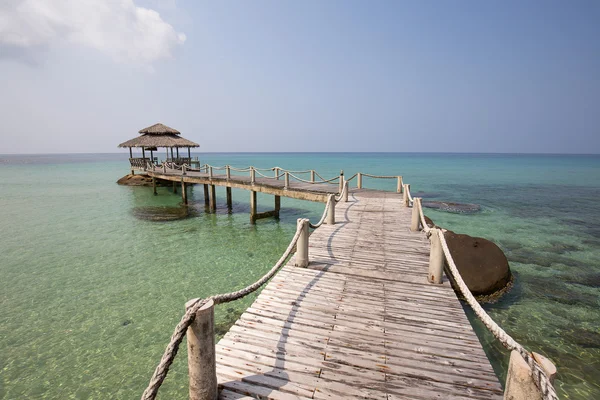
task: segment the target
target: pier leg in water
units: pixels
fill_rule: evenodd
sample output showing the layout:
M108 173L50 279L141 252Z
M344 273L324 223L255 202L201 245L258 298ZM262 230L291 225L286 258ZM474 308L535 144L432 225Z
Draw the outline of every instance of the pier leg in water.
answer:
M153 193L155 195L157 195L156 184L156 178L154 177L152 177Z
M253 191L251 191L250 204L250 220L251 224L255 224L256 222L256 217L257 211L256 213L257 207L257 192Z
M186 188L187 190L186 184L182 179L181 184L182 198L183 204L187 205L188 203L187 197L187 193Z
M173 182L173 193L176 194L177 194L177 184L174 180Z
M216 359L214 325L214 300L210 300L197 311L194 321L188 328L187 333L188 359L189 381L189 398L192 400L217 400L218 392L216 370ZM192 300L186 304L186 308L195 302L197 300Z
M210 202L209 206L211 211L213 212L216 211L216 192L215 185L210 185Z
M442 277L444 261L443 258L443 251L439 236L443 234L439 229L432 229L430 239L431 246L430 253L429 267L428 280L431 283L438 284L442 284Z
M226 187L226 196L227 206L230 211L232 208L232 200L231 187Z
M280 196L276 195L274 197L276 198L274 199L275 203L274 216L276 219L279 219L280 209L281 199L280 201Z
M204 197L205 205L209 205L209 194L208 185L206 184L203 185L204 189Z

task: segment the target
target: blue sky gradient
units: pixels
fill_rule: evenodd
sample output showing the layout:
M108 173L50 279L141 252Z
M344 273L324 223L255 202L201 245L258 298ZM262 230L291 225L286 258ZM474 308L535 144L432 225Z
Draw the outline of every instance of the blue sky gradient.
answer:
M144 54L128 60L116 59L106 50L54 38L32 49L3 45L0 28L0 106L3 123L0 153L114 152L118 143L134 137L139 129L159 121L180 130L185 137L200 143L202 151L369 151L559 153L600 153L600 1L473 2L319 1L294 2L272 1L244 2L136 1L134 5L156 10L164 22L185 36L185 42L174 46L169 55L146 61Z

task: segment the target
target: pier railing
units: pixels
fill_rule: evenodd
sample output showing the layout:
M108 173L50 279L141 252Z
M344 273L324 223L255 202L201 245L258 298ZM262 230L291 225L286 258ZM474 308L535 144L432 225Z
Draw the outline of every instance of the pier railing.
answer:
M216 295L201 299L194 299L185 304L186 311L174 331L159 364L142 396L142 400L152 400L156 398L159 389L167 375L184 337L187 333L188 343L188 366L190 381L190 399L216 399L218 392L216 374L216 361L214 337L214 306L240 299L256 291L272 278L283 266L296 248L295 265L299 267L307 267L309 258L309 228L318 229L323 223L330 224L335 224L335 204L341 201L348 201L348 183L344 181L342 190L339 196L329 195L322 217L318 223L313 225L308 219L298 219L296 231L286 250L269 272L252 284L238 291Z
M511 355L505 388L505 398L529 398L536 393L531 387L533 383L544 400L557 400L558 396L552 384L556 373L556 368L550 361L540 354L528 351L497 324L485 311L470 291L459 272L448 246L445 236L446 230L434 226L430 228L425 219L421 198L412 198L409 184L404 184L403 199L406 206L412 206L411 231L423 230L429 238L431 244L429 270L427 279L431 283L437 284L442 283L442 277L444 266L462 295L477 317L484 325L505 348L511 351ZM528 376L531 378L523 380L523 376Z
M557 395L552 383L557 370L550 361L539 354L530 352L517 342L492 319L479 304L466 285L459 272L450 252L444 235L447 230L429 226L424 216L421 199L412 197L409 184L404 184L401 176L381 176L359 173L346 180L342 171L340 175L328 180L324 179L313 170L301 171L290 171L279 168L259 169L254 167L236 168L227 165L220 167L204 165L196 169L191 168L186 164L181 165L166 162L160 166L149 163L146 168L154 170L161 168L164 172L176 170L185 175L187 171L203 171L211 176L216 171L225 170L227 179L231 178L231 172L248 173L253 183L257 173L261 176L273 179L284 178L288 187L290 177L308 183L327 183L338 184L337 196L330 193L321 219L314 225L307 219L298 219L296 231L286 250L271 270L256 282L238 291L189 301L186 305L186 311L181 320L177 325L163 356L142 396L142 400L155 399L173 361L184 336L188 336L188 364L190 383L190 399L215 399L217 395L216 362L214 336L214 306L242 298L259 289L279 271L296 247L295 266L306 267L309 262L309 229L317 229L324 224L335 224L335 210L337 202L348 201L350 180L357 178L357 189L362 188L362 178L397 179L397 192L402 194L404 206L412 206L411 231L424 231L431 242L430 259L427 280L434 285L442 283L444 264L448 265L447 272L477 316L491 333L511 352L510 364L505 389L505 398L529 398L530 393L547 400L558 400ZM310 174L310 179L299 178L298 174ZM270 176L262 173L270 171L274 174Z
M373 175L359 172L346 179L342 170L339 175L332 178L326 179L315 170L288 170L280 167L264 168L258 168L253 166L249 166L244 168L234 167L230 165L216 166L208 164L204 164L197 168L195 168L186 163L178 163L171 161L167 161L160 164L147 163L146 169L154 171L162 169L165 173L170 172L177 171L184 175L188 172L196 172L207 173L210 179L220 171L224 171L227 179L231 179L232 173L241 176L246 173L249 175L251 183L255 182L257 176L268 179L279 180L284 179L284 187L288 187L291 179L299 182L313 184L322 184L326 183L334 185L338 185L338 194L342 191L344 182L350 182L356 178L357 182L356 187L362 190L364 178L368 178L390 180L397 180L396 193L402 193L404 185L402 176L395 175L391 176Z

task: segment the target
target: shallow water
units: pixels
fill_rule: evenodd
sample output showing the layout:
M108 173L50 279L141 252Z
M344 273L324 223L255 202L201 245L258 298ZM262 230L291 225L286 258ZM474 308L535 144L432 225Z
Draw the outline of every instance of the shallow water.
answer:
M180 206L180 196L163 187L155 197L151 188L117 186L115 181L127 172L126 155L0 156L0 218L2 225L0 276L0 399L139 398L188 300L240 288L262 276L282 254L294 232L297 217L319 218L324 205L282 198L281 220L263 219L254 226L249 223L249 192L233 190L234 207L232 214L226 210L224 189L217 189L218 213L206 214L201 187L191 188L189 209ZM429 209L426 213L438 224L452 230L493 240L505 250L516 276L515 288L499 302L485 307L497 322L527 348L548 355L558 366L557 390L562 398L600 398L600 203L600 156L463 155L449 154L316 154L200 154L202 161L217 165L284 167L290 169L313 168L328 178L344 169L347 177L359 170L375 174L402 174L414 193L423 192L424 199L480 205L480 211L464 215ZM186 355L183 349L160 393L162 398L187 397ZM252 297L216 308L217 332L222 335L252 301ZM503 379L508 355L474 320L476 328L498 375ZM395 190L395 181L380 181L364 178L364 186ZM259 194L259 208L272 209L272 197Z

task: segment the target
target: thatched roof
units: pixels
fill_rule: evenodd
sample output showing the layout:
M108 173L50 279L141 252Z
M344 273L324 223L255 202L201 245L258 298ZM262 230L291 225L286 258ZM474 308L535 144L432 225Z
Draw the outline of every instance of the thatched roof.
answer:
M162 134L149 134L145 133L140 136L125 142L118 145L118 147L135 147L139 148L141 147L145 148L156 147L200 147L198 144L172 133Z
M157 123L149 127L143 129L138 132L141 134L150 134L154 135L167 134L175 134L179 136L180 132L161 123Z

